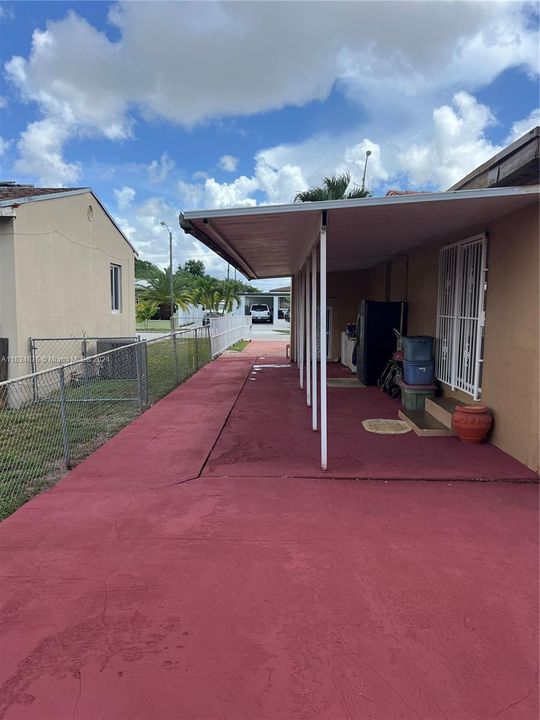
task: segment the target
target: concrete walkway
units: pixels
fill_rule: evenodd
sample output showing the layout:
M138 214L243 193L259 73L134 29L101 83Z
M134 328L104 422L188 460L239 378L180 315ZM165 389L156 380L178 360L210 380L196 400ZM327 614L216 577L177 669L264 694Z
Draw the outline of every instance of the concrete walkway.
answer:
M70 473L54 489L35 498L0 526L2 569L2 612L0 718L43 720L263 720L315 719L326 720L474 720L484 718L523 720L537 718L538 513L537 486L529 484L378 482L270 476L212 477L205 473L247 390L254 358L241 355L215 361L156 405Z

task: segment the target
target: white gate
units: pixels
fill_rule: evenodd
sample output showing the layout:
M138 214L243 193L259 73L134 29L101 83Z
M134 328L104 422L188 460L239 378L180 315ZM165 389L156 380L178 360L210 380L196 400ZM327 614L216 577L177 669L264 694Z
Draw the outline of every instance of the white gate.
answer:
M487 244L485 235L479 235L461 242L440 248L437 329L436 373L439 380L449 385L454 389L458 388L472 395L476 399L480 396L483 355L483 339L485 319L485 309L484 305L487 267L486 262Z

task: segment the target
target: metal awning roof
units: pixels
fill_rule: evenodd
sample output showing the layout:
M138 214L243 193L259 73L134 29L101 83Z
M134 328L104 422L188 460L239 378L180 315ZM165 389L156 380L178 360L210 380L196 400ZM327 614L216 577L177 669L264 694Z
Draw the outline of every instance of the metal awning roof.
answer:
M413 249L456 233L483 230L486 224L530 204L538 202L539 187L510 187L375 198L241 208L191 211L180 215L180 223L183 229L197 238L251 279L292 276L300 269L320 228L322 213L326 212L328 252L328 271L363 269Z

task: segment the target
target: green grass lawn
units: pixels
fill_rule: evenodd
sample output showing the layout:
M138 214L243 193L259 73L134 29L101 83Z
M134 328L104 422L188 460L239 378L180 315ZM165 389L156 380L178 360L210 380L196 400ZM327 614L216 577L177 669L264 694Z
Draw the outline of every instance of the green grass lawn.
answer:
M211 359L209 341L199 341L198 351L194 338L179 335L174 343L169 337L146 343L146 357L141 353L140 364L143 370L139 381L134 349L124 348L111 356L115 358L97 372L97 362L90 366L77 365L66 371L65 414L70 463L75 464L91 453L136 417L140 412L141 397L145 409L168 393ZM0 408L0 518L7 516L38 492L52 485L65 473L63 428L60 411L60 398L56 372L38 377L34 386L29 382L18 384L12 394L17 396L14 409Z
M136 323L136 331L140 332L156 330L154 331L165 331L170 330L170 320L149 320L147 324L143 322L144 323Z
M250 342L250 340L241 340L236 343L228 348L228 350L236 352L241 352Z

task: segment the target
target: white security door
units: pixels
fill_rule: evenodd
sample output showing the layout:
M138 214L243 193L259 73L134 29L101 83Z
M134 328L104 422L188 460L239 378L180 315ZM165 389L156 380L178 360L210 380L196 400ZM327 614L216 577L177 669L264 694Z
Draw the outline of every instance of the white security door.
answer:
M455 388L461 389L475 398L479 397L481 389L485 316L486 258L487 245L485 235L480 235L441 249L440 257L437 332L437 378Z

